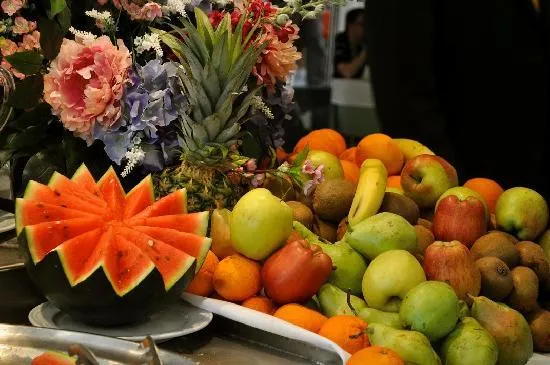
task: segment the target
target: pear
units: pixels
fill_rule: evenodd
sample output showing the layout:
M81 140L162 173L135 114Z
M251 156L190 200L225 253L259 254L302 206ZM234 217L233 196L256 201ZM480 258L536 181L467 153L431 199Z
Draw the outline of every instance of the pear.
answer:
M397 329L381 324L373 323L368 325L367 331L370 343L374 346L380 346L388 348L396 352L404 361L406 365L441 365L441 361L432 347L428 338L419 332L414 331L402 330Z
M444 364L449 365L460 365L464 364L473 365L496 365L498 357L498 347L496 342L490 333L486 330L472 317L463 317L457 326L447 337L442 345L440 353Z
M341 241L334 244L317 243L326 254L331 258L334 269L328 281L344 291L351 290L351 294L361 295L362 291L362 279L367 268L367 264L364 258L349 245L345 241Z
M367 259L372 260L381 254L390 250L405 250L415 254L418 250L417 235L413 226L404 218L396 214L387 212L383 212L365 219L357 224L345 234L344 239L352 247L360 253Z
M397 329L404 329L403 325L400 319L399 313L386 312L372 308L365 308L358 313L358 316L362 319L367 323L376 323L383 324L390 327Z
M497 365L525 365L533 353L533 340L529 325L524 317L517 311L502 304L497 303L485 297L482 296L478 297L474 297L471 311L472 315L493 337L496 341L499 353L498 358Z
M293 221L293 229L299 233L303 237L310 242L320 246L324 253L328 255L332 261L334 269L328 281L344 291L351 290L351 294L360 295L362 292L362 280L367 267L365 259L348 244L344 241L340 241L333 244L327 243L323 241L306 227L298 221Z
M355 315L367 307L366 302L358 296L350 295L351 308L348 302L348 294L334 285L327 283L318 290L317 296L321 309L322 313L328 317L332 317L338 315Z

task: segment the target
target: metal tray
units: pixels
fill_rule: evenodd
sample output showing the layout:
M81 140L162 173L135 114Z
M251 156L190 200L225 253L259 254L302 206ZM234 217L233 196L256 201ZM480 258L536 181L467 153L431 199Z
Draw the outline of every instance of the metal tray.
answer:
M120 364L137 365L196 365L196 363L181 355L171 352L157 349L153 342L142 344L101 336L69 331L0 324L0 365L30 365L33 358L47 351L59 351L67 353L78 353L79 364L90 365L116 365Z

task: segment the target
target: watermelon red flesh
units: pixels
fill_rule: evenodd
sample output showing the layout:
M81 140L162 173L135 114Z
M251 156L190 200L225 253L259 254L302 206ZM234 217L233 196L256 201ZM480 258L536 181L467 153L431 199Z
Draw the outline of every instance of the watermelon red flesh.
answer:
M192 233L201 236L206 236L209 220L209 212L197 212L199 213L194 213L174 215L169 215L156 217L144 218L133 217L127 220L126 223L131 226L147 226L173 229L178 231Z
M61 262L67 278L71 284L73 286L84 280L96 270L99 266L112 236L111 231L103 232L102 229L96 229L75 237L59 245L55 249Z
M149 236L154 239L162 241L167 244L196 258L197 263L196 266L196 271L199 271L210 248L212 242L211 238L200 236L190 233L177 231L172 229L155 227L141 226L134 226L133 229Z
M54 205L18 198L16 201L16 230L19 235L23 227L40 223L67 220L75 218L96 218L99 216L78 210L61 207Z
M64 207L81 210L87 212L98 215L103 215L105 212L105 208L100 206L91 204L75 196L67 194L63 194L56 190L32 180L28 184L23 197L25 199Z
M98 183L98 187L112 214L113 219L118 220L122 220L125 204L125 193L123 188L112 166L102 177Z
M151 176L152 175L148 175L126 195L126 203L123 216L124 219L131 217L142 211L153 204L155 200L153 182Z
M144 218L168 215L183 214L187 214L187 198L186 189L182 188L171 193L158 200L148 207L134 216L133 218Z
M123 296L132 290L148 276L155 268L153 261L145 254L140 249L136 250L135 244L129 241L122 236L114 236L103 259L103 265L105 272L115 291L119 296Z
M193 264L196 259L190 255L171 246L161 241L127 227L115 227L116 235L120 235L132 243L137 247L151 259L162 276L166 290L169 290L177 281L183 277Z
M71 180L76 183L80 186L94 195L102 198L94 178L84 163L77 170L72 177Z
M26 227L27 240L30 252L34 263L41 261L48 253L64 242L75 237L103 226L104 222L100 217L93 217L91 218L77 218L66 220L40 223Z
M47 352L42 354L36 357L32 360L31 365L75 365L77 360L63 353L51 351Z
M79 185L73 181L55 171L48 184L51 189L58 192L62 194L69 195L76 197L92 205L96 205L105 208L107 205L104 200L97 196L84 189Z

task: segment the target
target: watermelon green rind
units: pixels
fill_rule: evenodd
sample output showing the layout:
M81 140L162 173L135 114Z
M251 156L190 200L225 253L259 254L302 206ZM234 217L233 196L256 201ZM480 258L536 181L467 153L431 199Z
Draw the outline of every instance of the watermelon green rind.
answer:
M76 358L72 357L67 354L61 352L53 351L48 351L36 357L32 360L31 365L76 365Z
M180 214L187 214L187 192L185 188L181 188L161 198L145 209L134 216L133 218L138 219L158 216Z
M133 216L150 206L155 202L155 197L153 181L150 174L145 178L126 194L126 203L123 218L128 218Z
M72 286L63 270L58 269L63 267L57 252L51 252L40 262L35 265L32 261L25 235L21 234L18 239L26 261L26 266L29 276L49 301L76 320L93 325L108 326L115 326L145 321L155 309L161 307L166 301L179 299L179 297L194 277L194 266L166 292L163 280L159 272L154 270L132 290L120 297L114 290L111 283L102 269L94 271L88 279L76 285Z

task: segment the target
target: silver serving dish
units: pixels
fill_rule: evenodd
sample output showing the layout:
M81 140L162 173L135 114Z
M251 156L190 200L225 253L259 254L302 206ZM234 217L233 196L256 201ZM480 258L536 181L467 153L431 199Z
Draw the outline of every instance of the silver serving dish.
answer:
M196 365L197 363L175 353L158 349L150 338L140 344L113 338L84 333L60 330L0 324L0 365L30 365L33 358L47 351L60 351L77 356L77 364L88 365L116 365L120 364L137 365Z

